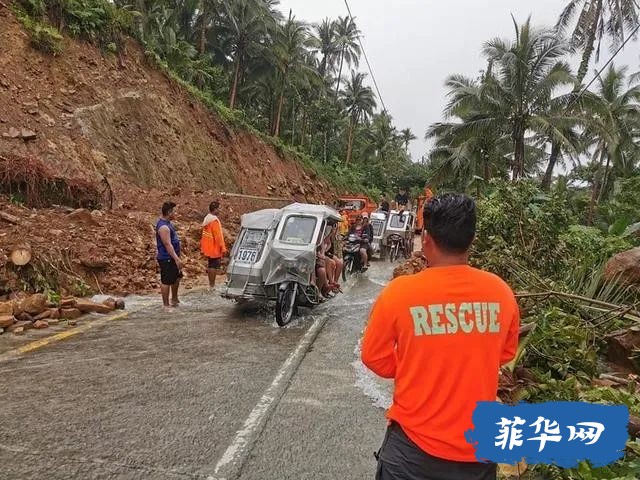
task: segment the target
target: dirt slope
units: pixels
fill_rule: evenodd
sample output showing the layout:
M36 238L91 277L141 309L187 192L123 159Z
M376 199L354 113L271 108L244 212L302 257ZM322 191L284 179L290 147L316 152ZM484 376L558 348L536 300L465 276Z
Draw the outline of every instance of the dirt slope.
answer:
M229 191L259 194L305 192L311 197L327 189L306 178L298 162L281 159L274 150L259 139L245 132L230 129L162 73L151 67L135 42L128 42L122 68L114 55L105 55L87 43L66 39L64 54L54 59L31 48L27 35L11 12L0 5L0 95L0 155L8 153L36 156L63 174L99 180L103 174L115 185L132 184L148 189L169 189L178 186L184 189ZM34 140L12 139L11 130L27 129L37 134Z
M86 289L122 294L146 291L157 286L153 225L162 202L170 199L179 203L178 227L183 238L189 282L198 283L197 275L205 273L199 250L199 225L210 201L225 192L278 197L314 203L331 201L334 192L327 182L308 172L294 160L281 158L271 146L247 132L232 129L161 72L150 66L136 42L128 42L122 66L115 56L105 55L87 43L66 39L64 53L56 58L34 51L25 32L10 10L0 1L0 205L0 210L20 219L16 226L0 220L0 298L21 289L41 290L49 286L77 294ZM54 201L37 202L42 208L35 209L13 194L7 180L12 162L24 162L21 170L30 173L32 162L41 163L51 175L82 180L101 190L105 176L114 191L112 211L94 212L87 220L72 219L69 210L51 205ZM282 204L223 196L222 219L232 238L238 227L241 213ZM26 242L33 248L34 260L27 268L17 269L5 259L14 246Z

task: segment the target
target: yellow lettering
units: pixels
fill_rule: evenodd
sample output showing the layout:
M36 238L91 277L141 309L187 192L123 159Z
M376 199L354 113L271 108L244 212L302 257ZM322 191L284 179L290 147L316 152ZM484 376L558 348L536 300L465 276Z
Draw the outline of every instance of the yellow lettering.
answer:
M441 304L429 305L429 312L431 320L431 327L433 335L442 334L446 334L445 326L440 323L440 317L443 313L443 307Z
M489 333L500 333L500 324L498 321L498 315L501 309L499 303L488 303L489 317Z
M453 334L457 333L458 329L458 320L456 316L456 304L446 304L444 311L446 317L449 322L446 326L448 334Z
M461 303L458 312L458 320L461 328L463 332L467 333L471 333L473 329L473 321L467 321L466 314L472 312L473 308L471 303Z
M414 332L415 336L431 335L431 330L427 322L428 313L425 307L419 306L409 308L412 316L414 324Z
M482 303L476 302L474 305L475 317L477 330L481 333L485 333L487 328L487 319L485 315L486 303Z

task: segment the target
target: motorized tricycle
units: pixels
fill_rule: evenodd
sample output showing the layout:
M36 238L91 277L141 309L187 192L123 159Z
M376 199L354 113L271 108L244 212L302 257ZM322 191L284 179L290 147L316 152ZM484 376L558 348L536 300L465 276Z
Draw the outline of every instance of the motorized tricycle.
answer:
M401 257L410 258L413 251L413 245L415 226L415 213L408 211L399 212L393 209L389 214L382 242L385 257L388 257L392 263Z
M331 232L332 227L342 219L336 210L326 206L296 203L280 209L267 209L243 215L241 221L241 230L230 254L230 261L227 271L227 280L222 288L221 296L241 302L250 300L267 303L275 302L275 318L278 325L283 326L289 323L296 313L298 306L313 307L321 302L322 297L315 283L316 259L317 248Z
M385 251L382 244L387 223L387 213L380 211L378 211L371 214L370 221L373 231L373 241L371 247L372 252L374 256L378 256L380 259L384 259Z

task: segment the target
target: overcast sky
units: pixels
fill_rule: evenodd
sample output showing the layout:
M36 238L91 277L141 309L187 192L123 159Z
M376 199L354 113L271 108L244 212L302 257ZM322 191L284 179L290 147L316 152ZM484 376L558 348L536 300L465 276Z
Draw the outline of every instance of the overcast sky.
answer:
M531 14L534 26L554 25L565 1L558 0L349 0L349 5L363 36L363 42L384 101L398 129L410 127L418 138L410 148L415 161L427 152L427 143L423 140L425 131L429 125L440 120L445 101L444 81L450 74L457 73L473 76L486 65L480 54L483 42L497 36L513 38L512 13L520 23ZM347 15L344 0L281 0L281 8L287 16L290 8L298 19L316 23L327 17L334 18ZM616 60L617 64L629 64L638 70L640 45L636 42L629 44ZM606 47L601 54L603 63L609 58L610 50ZM360 69L366 72L366 66L363 60ZM590 71L588 80L594 76Z

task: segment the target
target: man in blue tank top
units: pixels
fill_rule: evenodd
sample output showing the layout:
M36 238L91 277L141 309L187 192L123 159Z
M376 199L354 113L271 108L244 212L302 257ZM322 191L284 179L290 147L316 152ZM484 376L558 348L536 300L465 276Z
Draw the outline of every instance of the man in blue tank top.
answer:
M175 218L175 210L176 204L172 202L165 202L162 206L162 216L158 221L156 225L157 260L160 266L161 282L161 291L164 307L174 307L179 304L178 293L179 284L182 277L182 263L180 259L180 242L175 228L171 221ZM171 292L171 302L168 300Z

